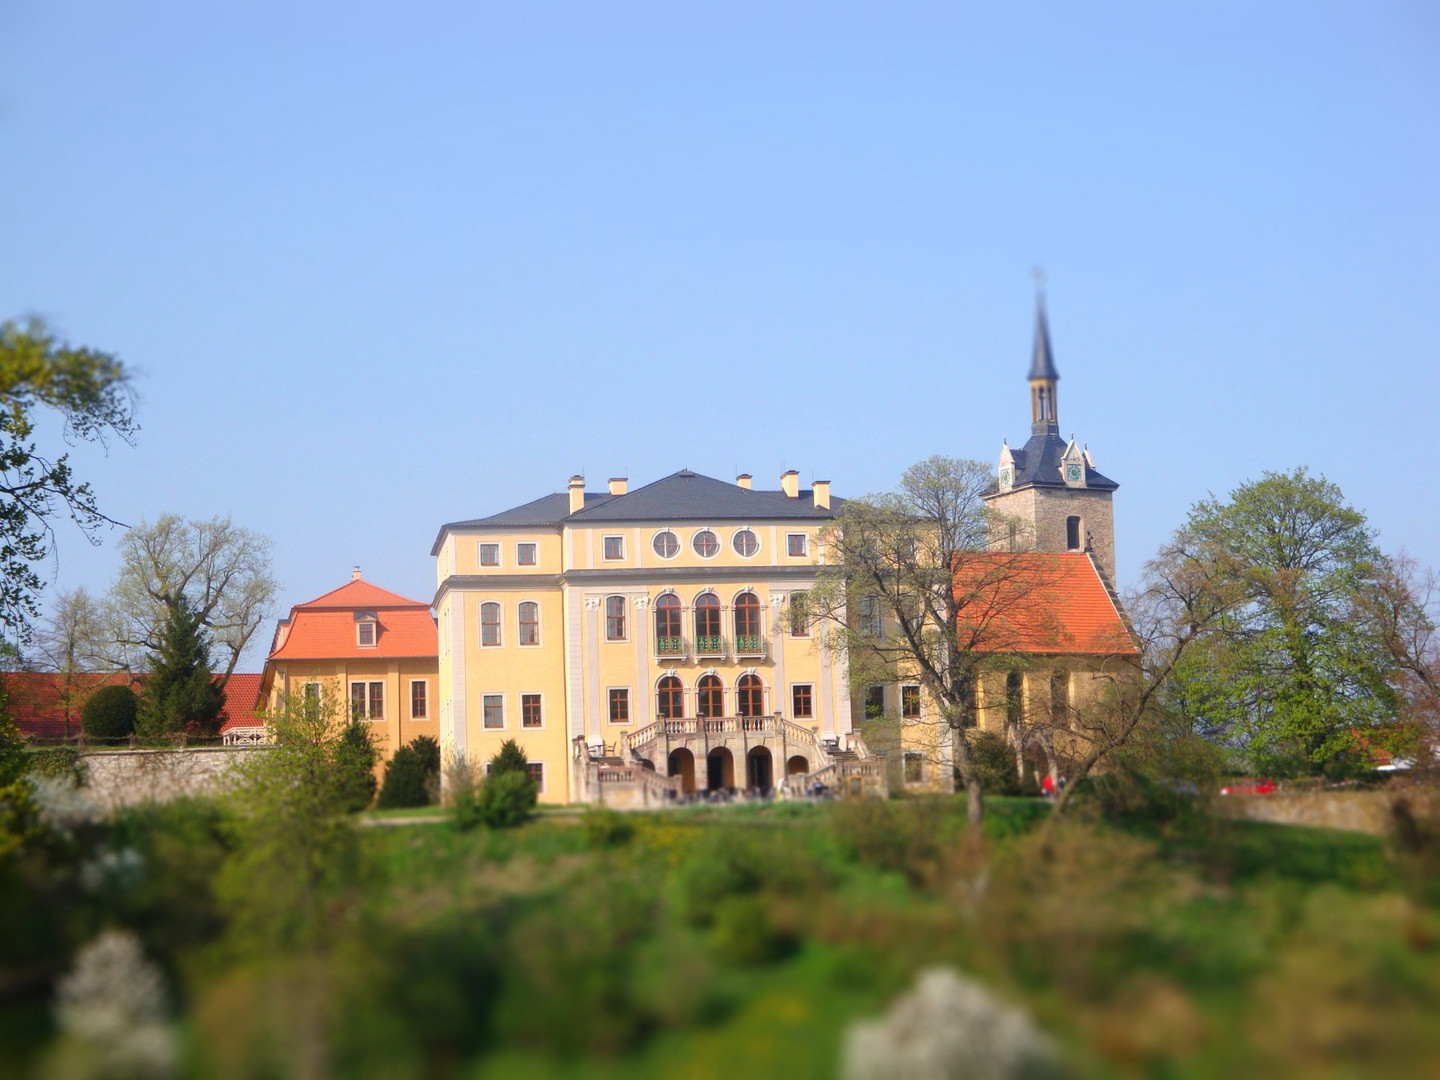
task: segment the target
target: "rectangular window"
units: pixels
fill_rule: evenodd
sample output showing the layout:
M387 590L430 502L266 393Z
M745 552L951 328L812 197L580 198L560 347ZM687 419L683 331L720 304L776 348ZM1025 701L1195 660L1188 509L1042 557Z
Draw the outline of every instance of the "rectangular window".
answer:
M536 784L537 793L543 794L545 790L544 779L544 765L540 762L527 762L527 772Z
M482 705L483 727L487 730L500 730L504 728L504 717L503 694L484 694L482 698Z
M358 720L383 720L383 682L374 681L372 682L351 682L351 706L352 716Z
M813 684L793 684L792 689L792 714L794 719L807 719L813 717Z
M865 719L875 719L883 716L885 711L884 686L872 686L867 689L865 697Z
M613 724L628 724L630 720L629 701L629 693L628 688L612 688L608 690L609 721Z
M804 533L788 533L787 538L787 554L791 557L806 557L808 549L808 536Z
M869 637L880 637L883 629L879 598L874 596L861 597L860 604L859 631L862 636Z
M479 565L483 567L498 567L500 563L500 545L496 543L485 542L479 544Z
M542 704L541 695L537 693L521 694L521 722L522 728L537 729L543 727Z
M921 783L924 779L924 758L922 754L916 753L905 753L904 758L904 779L907 784Z
M376 643L376 622L369 620L357 623L357 643L359 647L374 647Z
M921 714L921 703L920 686L913 684L908 684L901 687L901 696L902 718L907 719L919 719Z
M800 637L809 636L810 630L810 610L808 592L796 592L789 595L789 629L791 636Z
M610 641L621 641L626 639L626 625L625 598L620 596L610 596L605 599L605 611L606 639Z
M427 710L427 683L422 680L412 680L411 685L411 719L426 719L428 715Z
M521 566L536 566L537 545L533 543L516 543L516 565Z
M1069 677L1067 672L1057 671L1051 674L1050 684L1052 724L1061 727L1066 727L1069 723L1070 708Z
M608 561L616 561L625 559L624 536L612 535L603 537L603 558Z

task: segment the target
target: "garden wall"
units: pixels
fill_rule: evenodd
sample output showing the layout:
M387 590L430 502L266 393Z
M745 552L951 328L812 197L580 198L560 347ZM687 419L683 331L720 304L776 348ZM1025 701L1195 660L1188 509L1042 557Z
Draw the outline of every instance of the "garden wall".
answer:
M216 793L224 788L232 772L252 755L267 752L267 747L206 747L179 749L109 751L85 753L82 757L88 780L87 789L91 797L106 810L146 802L164 802L187 796Z
M1228 816L1275 823L1314 826L1383 835L1391 830L1393 823L1392 807L1398 799L1406 799L1415 813L1422 814L1436 806L1437 794L1433 789L1407 788L1398 790L1283 792L1267 795L1231 795L1218 798L1220 812Z

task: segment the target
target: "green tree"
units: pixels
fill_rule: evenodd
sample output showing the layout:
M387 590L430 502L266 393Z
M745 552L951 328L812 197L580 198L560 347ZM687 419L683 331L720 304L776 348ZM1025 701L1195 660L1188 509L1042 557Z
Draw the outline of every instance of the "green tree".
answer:
M125 738L135 731L138 712L138 697L128 685L108 685L95 690L86 701L81 714L81 729L87 735L103 739L114 739Z
M1215 739L1245 749L1259 769L1317 771L1360 749L1365 732L1395 721L1397 701L1390 679L1396 661L1367 605L1381 591L1389 569L1363 514L1346 503L1338 486L1301 468L1289 473L1269 473L1236 489L1225 502L1211 498L1194 505L1178 540L1179 547L1212 563L1236 594L1236 602L1205 633L1176 669L1171 702L1195 727Z
M508 739L503 741L499 750L489 761L489 775L493 777L508 772L516 772L529 775L528 760L524 750L515 739Z
M440 753L438 743L430 736L421 736L396 751L386 769L384 781L377 803L378 808L396 808L425 806L433 801L433 793L437 790L440 765Z
M73 520L92 543L98 543L98 528L114 522L100 511L92 489L74 475L67 453L53 459L41 455L34 440L35 411L44 407L60 414L66 438L104 443L113 436L128 442L135 430L128 371L113 355L60 342L40 320L33 319L22 325L10 320L0 324L0 645L23 646L31 642L43 579L36 567L52 554L55 545L54 520L63 515Z
M905 678L921 682L938 709L938 722L965 791L972 837L978 840L983 816L983 776L972 760L966 732L976 724L975 689L981 671L1008 664L1018 636L1038 628L1020 625L1037 606L1025 601L1054 580L1049 571L1022 551L989 551L995 517L981 499L992 483L992 470L984 463L936 456L907 468L897 491L847 501L820 537L828 557L809 600L827 646L844 653L855 691Z
M170 607L158 649L150 656L150 670L140 699L136 729L141 736L153 738L179 732L197 735L213 735L218 728L218 716L225 703L225 694L217 684L210 667L210 644L198 614L184 594L180 594Z
M374 798L377 786L375 771L378 760L378 752L369 722L353 718L343 728L335 753L336 779L344 794L344 809L349 812L357 812L366 809Z

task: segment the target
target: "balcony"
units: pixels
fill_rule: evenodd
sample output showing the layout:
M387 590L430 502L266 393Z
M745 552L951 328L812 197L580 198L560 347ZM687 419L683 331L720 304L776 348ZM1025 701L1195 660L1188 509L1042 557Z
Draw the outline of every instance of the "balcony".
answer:
M685 659L688 655L688 648L686 640L682 637L656 637L655 642L655 653L658 658L673 659Z
M695 653L697 657L724 657L726 653L726 643L723 636L696 636L695 641Z
M735 639L735 653L737 657L762 658L766 657L766 640L763 635L738 635Z

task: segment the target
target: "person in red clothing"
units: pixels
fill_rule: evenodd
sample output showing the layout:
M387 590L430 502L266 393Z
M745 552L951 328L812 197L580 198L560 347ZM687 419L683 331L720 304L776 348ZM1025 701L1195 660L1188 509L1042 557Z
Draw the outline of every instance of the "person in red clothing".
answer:
M1048 799L1054 798L1056 793L1056 786L1052 775L1047 773L1041 783L1041 790L1044 797Z

